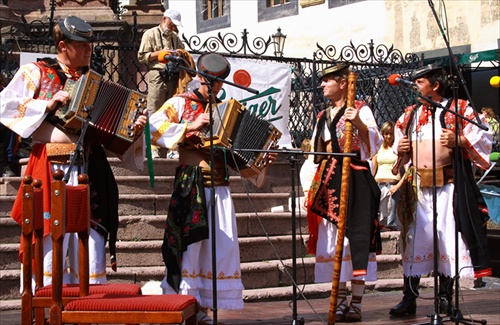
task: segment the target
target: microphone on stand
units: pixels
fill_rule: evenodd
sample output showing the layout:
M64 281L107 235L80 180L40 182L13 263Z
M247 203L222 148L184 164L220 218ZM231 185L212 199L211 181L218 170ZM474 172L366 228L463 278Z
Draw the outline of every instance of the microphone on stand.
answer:
M181 57L175 55L171 55L171 52L167 51L163 51L159 53L158 57L158 61L162 63L166 63L170 61L174 61L176 62L182 59L181 58Z
M161 51L158 56L158 61L166 64L165 68L159 71L160 76L162 80L166 83L173 79L177 79L179 76L179 70L180 72L179 64L183 58L175 55L169 55L172 53L168 51Z
M491 77L490 81L490 85L495 88L500 88L500 76L494 76L492 77Z
M417 85L416 83L402 78L401 75L397 74L392 74L388 79L389 83L394 86L403 85L409 86L412 87L417 87Z

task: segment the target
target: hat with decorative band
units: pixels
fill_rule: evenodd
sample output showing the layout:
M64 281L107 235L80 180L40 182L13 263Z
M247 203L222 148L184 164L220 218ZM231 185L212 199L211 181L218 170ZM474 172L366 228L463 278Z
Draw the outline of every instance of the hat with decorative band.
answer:
M348 67L349 67L349 64L345 62L341 62L331 66L327 67L321 71L321 72L319 75L320 78L330 74L339 72Z
M426 65L421 67L413 71L413 72L411 75L411 79L414 80L419 78L433 71L440 69L442 69L442 67L436 64L428 64Z
M224 79L229 75L231 68L230 64L227 59L223 56L215 53L207 53L200 56L197 61L197 66L198 70L219 78Z
M75 16L69 16L61 20L60 20L58 24L61 30L66 37L71 40L83 42L91 42L95 41L95 37L91 26L86 22L80 18Z

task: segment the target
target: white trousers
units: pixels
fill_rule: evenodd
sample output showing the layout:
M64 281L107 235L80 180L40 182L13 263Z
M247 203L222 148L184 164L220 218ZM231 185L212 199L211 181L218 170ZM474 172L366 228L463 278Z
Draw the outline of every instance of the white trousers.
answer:
M427 275L434 270L434 239L437 240L438 261L437 268L437 272L441 274L453 277L456 275L455 268L455 218L453 212L453 198L454 184L449 184L436 188L437 237L433 237L433 192L432 188L420 188L417 192L417 203L415 220L410 226L406 238L401 238L406 241L406 249L403 255L403 268L405 276ZM471 260L467 249L460 233L458 235L458 245L459 253L458 255L460 276L473 276L473 269Z
M323 217L318 226L318 237L316 253L315 276L315 283L331 282L333 278L337 235L337 227L325 219ZM340 282L345 282L353 280L376 281L377 279L377 268L376 253L374 252L369 253L368 260L367 275L354 277L351 256L349 241L346 236L344 239L343 255L340 276Z

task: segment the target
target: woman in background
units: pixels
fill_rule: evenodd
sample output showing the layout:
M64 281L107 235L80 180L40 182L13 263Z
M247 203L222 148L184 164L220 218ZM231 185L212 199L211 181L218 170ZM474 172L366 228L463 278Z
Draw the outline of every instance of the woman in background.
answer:
M382 145L377 154L373 157L372 162L373 171L375 179L378 184L381 191L381 200L379 208L379 219L381 230L397 230L396 217L396 207L399 194L399 189L402 183L402 179L400 173L393 175L392 172L393 167L397 160L397 156L392 149L394 141L394 122L390 121L386 121L382 126L380 130L383 140Z

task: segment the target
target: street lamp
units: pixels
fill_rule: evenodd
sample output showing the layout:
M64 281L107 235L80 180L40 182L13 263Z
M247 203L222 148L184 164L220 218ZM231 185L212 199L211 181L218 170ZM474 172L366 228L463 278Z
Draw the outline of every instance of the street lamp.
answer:
M281 28L277 28L277 33L272 35L273 42L274 46L274 53L276 57L283 57L283 53L286 36L287 35L282 34L281 32Z

